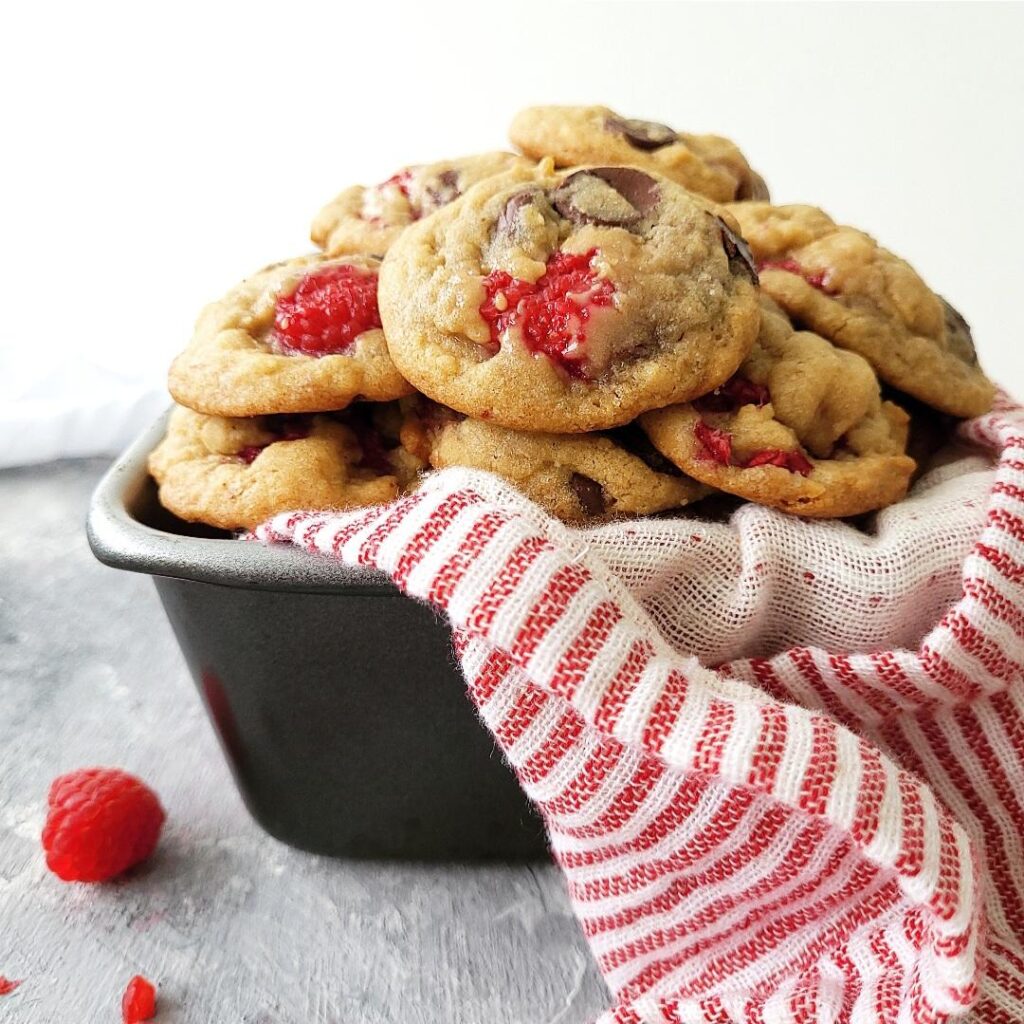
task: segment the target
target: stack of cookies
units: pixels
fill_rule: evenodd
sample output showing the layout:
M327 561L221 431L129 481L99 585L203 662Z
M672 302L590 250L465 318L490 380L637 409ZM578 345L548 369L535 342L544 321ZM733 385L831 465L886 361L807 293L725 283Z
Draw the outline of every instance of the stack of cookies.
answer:
M978 365L968 325L909 265L867 236L810 206L772 206L763 180L730 141L625 118L604 107L538 107L519 113L510 134L521 154L493 153L407 168L377 186L347 188L316 217L311 236L321 252L267 267L202 312L191 343L172 365L169 387L177 403L166 437L149 459L163 505L182 518L228 529L250 528L282 510L346 508L383 502L415 487L424 470L457 465L493 471L567 523L589 523L676 511L717 491L807 517L852 517L900 500L916 469L912 431L935 444L949 434L951 419L987 412L995 391Z

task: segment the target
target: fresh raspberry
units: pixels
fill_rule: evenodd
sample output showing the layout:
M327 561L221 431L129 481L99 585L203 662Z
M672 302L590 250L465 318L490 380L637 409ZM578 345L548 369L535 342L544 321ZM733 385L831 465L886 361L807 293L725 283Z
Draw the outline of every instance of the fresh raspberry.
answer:
M9 979L3 976L0 976L0 996L5 996L14 992L22 983L20 980Z
M698 399L695 404L701 411L716 412L731 412L745 405L751 404L762 407L771 401L767 387L755 383L744 377L736 375L710 393Z
M751 468L768 465L783 468L806 477L812 472L813 466L803 454L796 450L785 451L779 450L762 450L751 456L744 464L745 468Z
M274 340L283 351L317 357L345 352L360 334L381 326L377 300L377 274L348 264L334 264L317 270L305 276L290 295L282 296L277 300L274 323Z
M591 266L597 250L593 249L585 254L557 252L550 257L544 274L534 284L512 277L503 271L494 271L483 281L487 297L480 309L481 316L489 324L492 342L498 346L502 334L509 328L517 325L530 352L542 352L574 376L584 376L582 361L586 356L586 327L593 309L612 305L615 289L612 282L597 275Z
M698 441L703 447L705 457L717 463L727 466L732 463L732 437L730 433L712 427L702 420L698 420L694 427L694 433Z
M768 270L780 270L795 274L801 277L813 287L827 293L831 293L827 282L828 270L809 272L796 261L791 259L781 259L779 260L769 260L761 261L757 267L758 273Z
M156 845L166 815L157 797L141 780L118 769L95 768L76 771L57 778L51 786L48 799L49 811L42 835L48 868L64 881L99 882L109 880L147 859Z
M156 1007L156 989L149 981L140 975L136 975L130 981L122 997L122 1014L123 1024L139 1024L153 1019Z

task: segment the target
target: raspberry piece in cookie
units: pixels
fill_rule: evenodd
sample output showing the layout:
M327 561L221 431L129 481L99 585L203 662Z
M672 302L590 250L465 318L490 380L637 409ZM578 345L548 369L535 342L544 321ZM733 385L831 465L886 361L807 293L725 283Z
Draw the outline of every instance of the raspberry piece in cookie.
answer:
M769 392L764 385L754 383L738 373L722 385L696 400L695 404L703 411L724 412L731 412L744 405L751 404L760 407L771 401Z
M511 328L517 326L529 351L543 353L574 375L584 375L582 363L587 354L586 337L588 323L594 311L613 306L614 287L611 282L598 276L593 266L598 250L582 254L556 252L548 260L544 274L534 283L513 279L503 271L494 272L483 281L488 299L480 308L481 315L491 326L491 340L499 346L502 335Z
M732 381L697 401L648 413L639 421L657 449L690 476L722 491L799 515L825 518L853 516L893 503L904 496L916 463L906 455L908 418L903 409L881 399L879 384L869 364L857 354L838 349L816 334L794 330L781 312L766 299L758 342Z
M510 139L527 154L538 160L549 155L560 168L592 163L630 165L660 174L698 194L719 202L768 198L768 189L760 175L753 171L737 147L727 139L718 136L681 133L666 125L655 122L626 118L603 106L540 106L525 109L516 116L510 128Z
M732 438L730 433L712 426L703 420L699 420L694 426L694 435L699 445L698 456L724 466L733 465Z
M744 465L746 469L769 465L785 469L789 472L798 474L805 477L810 475L813 469L812 463L798 450L763 449L748 457Z
M402 374L425 395L464 414L515 429L577 434L628 423L641 412L698 396L729 380L753 344L759 321L755 268L741 237L725 219L675 183L629 167L594 167L557 174L548 161L535 168L519 169L481 183L448 206L409 228L390 250L381 269L380 310L391 355Z
M277 301L274 320L273 340L281 350L315 356L345 353L358 336L381 327L377 298L377 272L343 263L328 265L305 276L290 294L282 295Z
M203 311L191 342L172 364L168 388L178 403L208 415L239 417L342 409L358 398L384 402L411 393L411 388L392 363L383 334L377 303L379 260L354 256L332 259L313 255L275 265L257 273Z
M683 507L708 494L708 489L684 475L652 447L643 432L632 425L605 433L580 436L518 431L461 416L421 399L411 409L402 427L402 442L409 450L435 468L462 466L489 471L503 478L551 514L570 524L596 524L628 516L649 515Z
M762 289L796 321L838 345L865 357L883 381L944 413L962 417L981 415L991 407L995 389L979 367L969 327L955 309L933 292L906 262L883 248L864 232L834 223L824 212L809 206L772 206L766 203L753 202L730 205L757 260Z
M377 186L353 186L342 192L317 215L311 230L311 237L314 243L331 255L368 252L382 256L406 227L452 201L476 183L515 166L529 166L529 161L510 153L492 152L483 154L404 168Z
M828 270L809 271L792 259L781 259L779 260L765 260L757 262L757 269L760 274L767 270L779 270L794 274L802 278L811 286L826 293L830 292L827 282Z
M158 485L160 503L180 518L228 530L252 528L282 511L340 509L385 502L400 494L404 473L401 460L392 465L380 455L391 447L384 438L366 439L374 428L372 413L365 410L387 406L357 406L338 415L270 416L243 419L207 416L179 406L170 417L167 435L150 456L149 469Z

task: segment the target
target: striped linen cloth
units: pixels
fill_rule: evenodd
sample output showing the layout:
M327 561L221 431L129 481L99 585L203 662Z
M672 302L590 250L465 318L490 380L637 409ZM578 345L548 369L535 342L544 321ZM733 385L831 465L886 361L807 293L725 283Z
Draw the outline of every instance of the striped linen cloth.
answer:
M255 532L260 541L286 543L387 573L402 591L446 613L472 701L546 821L554 858L563 870L576 914L614 999L598 1024L923 1024L961 1018L976 1024L1020 1024L1024 1014L1024 412L1004 397L994 412L960 427L964 448L920 480L907 500L879 514L869 533L842 523L801 521L749 504L725 522L651 518L582 531L560 525L491 475L455 469L432 475L416 493L389 505L343 514L284 514Z

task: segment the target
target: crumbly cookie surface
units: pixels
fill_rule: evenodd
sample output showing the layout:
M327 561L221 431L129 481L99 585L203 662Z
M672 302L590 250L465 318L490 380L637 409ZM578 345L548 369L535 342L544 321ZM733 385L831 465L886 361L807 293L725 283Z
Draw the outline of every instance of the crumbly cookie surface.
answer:
M372 439L355 424L346 424L331 416L272 416L253 418L225 418L204 415L180 406L171 413L166 436L149 457L149 469L158 485L160 502L179 518L225 529L252 528L276 514L293 509L340 509L389 501L399 494L408 455L404 453L391 463L383 439Z
M685 400L710 390L731 376L752 346L759 324L756 276L742 240L715 210L671 181L632 168L612 167L555 172L547 160L535 168L515 170L476 185L461 198L406 230L390 250L380 271L380 311L391 354L401 373L426 395L469 416L517 429L573 434L623 425L641 412Z
M550 155L558 166L567 167L582 164L624 164L656 172L707 198L720 202L768 198L768 189L760 175L753 171L740 151L731 141L719 136L681 133L664 124L623 117L604 106L540 106L524 109L515 117L510 128L511 141L536 160Z
M311 228L311 240L330 255L354 253L371 253L382 257L405 228L455 199L476 183L515 166L528 166L530 161L514 154L497 151L472 156L403 168L390 178L376 186L353 186L343 191L320 211Z
M909 417L899 406L881 399L879 383L869 364L858 355L835 347L815 333L793 330L786 318L766 302L758 342L736 376L712 393L693 402L649 413L640 422L655 446L687 474L727 493L807 517L850 517L891 504L904 496L916 464L906 454Z
M179 404L210 415L237 417L337 410L362 397L377 402L399 398L412 390L396 368L388 352L377 309L376 288L379 261L370 257L351 256L339 258L308 256L273 265L253 275L201 313L189 346L173 362L169 376L169 390Z
M864 356L885 382L943 412L963 417L980 415L990 409L995 389L979 366L968 325L952 306L931 291L909 264L877 244L870 236L853 228L836 224L823 212L811 206L772 206L766 203L752 202L729 205L758 262L762 288L795 320L836 344Z
M403 446L433 467L464 466L488 471L501 476L554 516L572 524L596 524L630 516L649 515L683 507L704 496L709 490L681 473L672 463L661 457L638 428L631 426L614 431L581 436L519 431L460 416L423 401L406 419L402 431Z

